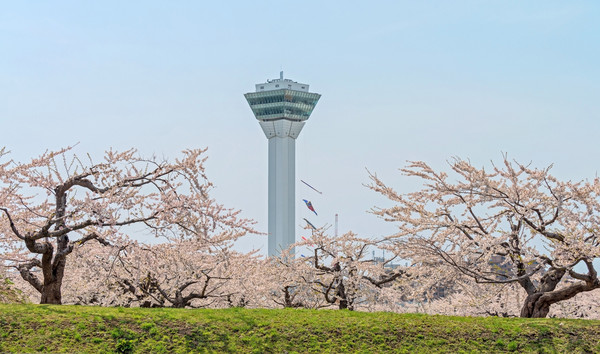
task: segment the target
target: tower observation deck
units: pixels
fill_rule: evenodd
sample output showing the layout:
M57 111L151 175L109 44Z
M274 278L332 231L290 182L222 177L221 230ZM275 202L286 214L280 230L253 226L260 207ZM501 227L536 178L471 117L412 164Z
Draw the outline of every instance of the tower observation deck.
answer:
M295 141L311 114L321 95L309 92L309 85L283 78L282 71L279 79L269 80L265 83L256 84L256 91L244 95L269 142L268 205L268 256L275 256L295 242Z

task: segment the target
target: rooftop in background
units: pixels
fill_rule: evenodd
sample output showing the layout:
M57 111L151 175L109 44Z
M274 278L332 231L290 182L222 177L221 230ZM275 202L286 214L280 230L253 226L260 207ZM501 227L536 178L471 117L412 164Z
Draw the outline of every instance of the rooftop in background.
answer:
M309 85L301 83L296 82L289 79L284 79L283 72L281 70L279 79L267 80L267 83L256 84L256 92L277 90L282 89L288 89L298 91L304 91L308 92L309 88Z

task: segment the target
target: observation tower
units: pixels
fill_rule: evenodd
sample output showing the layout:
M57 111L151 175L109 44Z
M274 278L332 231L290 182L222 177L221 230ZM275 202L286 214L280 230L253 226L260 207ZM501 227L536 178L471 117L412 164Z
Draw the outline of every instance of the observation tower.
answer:
M265 83L256 84L256 91L244 95L268 140L268 170L268 257L276 256L295 242L295 140L310 116L321 95L309 92L309 85L296 82L289 79L284 79L282 70L279 79L269 80Z

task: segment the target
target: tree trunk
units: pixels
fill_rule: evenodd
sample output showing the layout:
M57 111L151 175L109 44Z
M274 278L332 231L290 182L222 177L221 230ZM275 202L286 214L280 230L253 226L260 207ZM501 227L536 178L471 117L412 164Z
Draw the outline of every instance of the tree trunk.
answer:
M172 302L172 308L185 308L188 304L189 306L189 301L186 301L183 297L180 291L177 290L175 295L175 299L171 300L171 299L168 300Z
M340 280L340 284L337 290L337 296L339 299L339 304L338 308L341 310L346 309L350 311L354 311L353 298L350 297L343 283Z
M543 297L544 293L535 293L527 297L521 310L520 317L525 318L545 318L549 311L551 303L547 302Z
M66 252L64 252L68 244L68 237L65 235L58 238L58 251L52 260L52 251L43 255L42 258L42 264L43 284L40 291L41 295L40 304L62 304L62 295L61 291L63 278L66 265Z
M294 302L295 298L295 294L293 294L294 290L294 287L290 286L286 286L283 288L284 294L284 305L283 303L284 308L295 308L304 307L303 303L301 302Z
M62 303L61 286L60 282L54 281L47 284L44 284L42 288L40 304L56 304L60 305Z
M549 311L551 305L559 301L565 300L576 295L580 290L565 292L565 289L558 291L554 291L565 274L567 269L551 268L541 278L539 288L535 288L528 277L525 283L519 282L525 289L528 294L522 307L520 316L523 318L545 318Z

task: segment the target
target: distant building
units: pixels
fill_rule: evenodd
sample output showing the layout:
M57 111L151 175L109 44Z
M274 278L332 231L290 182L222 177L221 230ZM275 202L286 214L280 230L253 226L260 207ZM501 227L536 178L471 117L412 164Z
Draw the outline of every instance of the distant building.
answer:
M401 264L390 263L392 262L385 264L384 263L384 268L389 269L395 269L399 267L400 265ZM380 264L385 262L385 258L381 257L373 257L373 263L376 264Z

